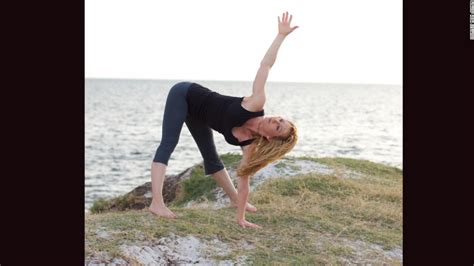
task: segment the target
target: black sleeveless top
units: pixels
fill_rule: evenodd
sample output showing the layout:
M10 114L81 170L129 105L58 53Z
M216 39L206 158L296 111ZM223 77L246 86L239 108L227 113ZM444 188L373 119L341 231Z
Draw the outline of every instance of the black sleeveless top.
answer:
M244 97L237 97L222 95L216 92L210 90L196 83L192 83L189 88L186 97L188 105L188 115L205 122L206 125L224 135L226 142L233 145L240 146L244 146L250 144L255 139L251 139L241 142L239 142L233 135L231 131L233 127L238 127L244 124L248 119L264 115L264 110L256 112L251 112L245 109L240 105Z

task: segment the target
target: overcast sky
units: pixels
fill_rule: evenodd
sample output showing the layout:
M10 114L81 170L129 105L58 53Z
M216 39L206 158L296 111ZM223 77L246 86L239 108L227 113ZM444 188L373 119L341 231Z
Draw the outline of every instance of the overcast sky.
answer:
M85 78L120 78L198 80L253 80L261 60L277 33L277 16L286 11L293 15L293 24L300 27L287 37L280 49L276 62L271 71L268 80L273 81L402 84L402 0L313 0L309 1L247 0L232 1L190 0L155 1L137 0L124 1L118 0L85 0Z

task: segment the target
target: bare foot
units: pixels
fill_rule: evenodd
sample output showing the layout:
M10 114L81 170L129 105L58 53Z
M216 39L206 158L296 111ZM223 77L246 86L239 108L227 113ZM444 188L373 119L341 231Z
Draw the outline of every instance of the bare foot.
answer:
M152 204L151 204L149 208L149 211L155 215L160 216L167 218L176 218L177 216L170 210L165 206L160 206Z
M251 204L247 202L246 209L246 211L253 213L255 213L257 210L257 208L252 205ZM237 207L236 203L233 203L232 201L231 206L236 208Z

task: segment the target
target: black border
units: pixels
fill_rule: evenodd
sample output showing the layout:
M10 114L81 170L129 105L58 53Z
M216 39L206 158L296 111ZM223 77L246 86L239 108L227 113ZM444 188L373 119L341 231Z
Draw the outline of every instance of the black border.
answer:
M4 79L0 109L2 116L2 168L0 192L1 212L0 264L9 265L45 262L55 264L84 264L84 2L63 2L59 4L42 2L18 3L18 7L5 6L3 10L10 15L1 17L4 27L2 38ZM472 179L472 104L471 93L474 87L474 41L469 40L469 5L467 1L435 2L403 1L403 38L404 82L403 86L404 198L404 264L424 265L428 263L453 265L457 262L474 264L472 221L472 187L466 183Z
M0 192L1 211L0 220L0 265L36 265L45 263L55 265L84 265L84 6L84 2L36 2L7 2L2 7L2 49L3 81L1 103L2 124L1 130L2 150L2 166Z
M472 106L470 94L474 87L474 41L469 40L469 1L442 1L436 2L404 1L404 43L403 128L404 156L404 265L471 265L474 261L474 255L472 247L472 219L468 218L472 210L471 187L467 183L472 176L471 163L472 138L474 134L468 121L472 119Z

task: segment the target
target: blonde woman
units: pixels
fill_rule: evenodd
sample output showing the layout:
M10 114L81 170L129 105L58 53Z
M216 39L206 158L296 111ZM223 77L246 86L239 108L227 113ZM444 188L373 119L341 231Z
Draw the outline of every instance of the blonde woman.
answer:
M264 116L264 107L266 96L264 87L270 70L276 59L279 48L286 37L298 27L290 27L292 16L285 12L278 20L278 33L276 37L262 60L254 81L251 96L241 97L226 96L212 91L196 83L184 82L177 83L170 89L167 99L163 118L162 139L154 157L151 169L153 199L149 209L153 214L169 218L176 218L175 214L165 206L162 194L163 184L168 161L178 142L183 123L186 124L197 144L204 161L205 175L211 175L224 190L229 197L233 206L237 208L236 222L243 227L260 228L260 226L245 220L245 211L256 212L256 208L247 202L249 191L249 178L262 168L283 156L293 148L297 141L297 129L293 123L279 116ZM224 135L225 139L229 144L241 146L243 153L242 159L237 171L238 179L238 189L236 190L224 166L217 153L214 143L212 129Z

